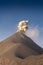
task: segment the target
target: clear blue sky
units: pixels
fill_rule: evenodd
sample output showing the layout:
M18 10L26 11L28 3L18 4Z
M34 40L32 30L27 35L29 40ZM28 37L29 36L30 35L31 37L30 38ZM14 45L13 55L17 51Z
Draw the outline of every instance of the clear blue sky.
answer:
M24 20L30 20L29 25L33 24L35 27L37 25L39 29L41 28L42 30L40 30L40 32L41 40L43 37L43 0L0 0L0 41L1 41L8 37L14 33L15 33L17 29L17 25L19 21ZM43 43L42 44L43 46Z

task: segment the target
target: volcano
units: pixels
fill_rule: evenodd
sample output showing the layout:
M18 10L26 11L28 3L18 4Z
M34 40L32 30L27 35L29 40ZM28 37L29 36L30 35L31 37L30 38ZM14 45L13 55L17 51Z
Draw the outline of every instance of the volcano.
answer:
M28 28L28 21L27 20L25 21L24 19L22 22L21 20L18 26L18 29L16 33L4 40L5 41L0 42L0 65L43 65L43 48L42 48L38 45L30 38L25 35L25 33Z
M32 55L36 55L41 54L43 53L43 49L39 46L32 40L28 37L22 32L17 32L11 36L0 43L0 57L6 57L12 59L13 59L17 57L23 59Z

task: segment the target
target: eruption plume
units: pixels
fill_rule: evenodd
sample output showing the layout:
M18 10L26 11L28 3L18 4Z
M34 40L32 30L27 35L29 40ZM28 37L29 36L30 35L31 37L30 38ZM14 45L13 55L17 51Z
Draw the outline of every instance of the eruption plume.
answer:
M25 32L28 28L28 20L22 20L24 21L20 21L18 25L18 31L22 31Z

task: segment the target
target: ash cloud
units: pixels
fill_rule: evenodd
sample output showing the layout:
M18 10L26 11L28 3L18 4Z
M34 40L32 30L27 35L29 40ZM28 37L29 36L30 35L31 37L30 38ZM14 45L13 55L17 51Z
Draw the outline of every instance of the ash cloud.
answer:
M24 21L20 21L18 25L18 31L22 31L25 32L28 28L28 20L22 20Z

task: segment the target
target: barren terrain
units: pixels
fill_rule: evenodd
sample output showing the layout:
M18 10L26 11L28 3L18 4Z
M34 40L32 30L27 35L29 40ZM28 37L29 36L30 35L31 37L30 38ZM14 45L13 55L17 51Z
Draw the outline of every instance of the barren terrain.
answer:
M43 49L34 43L32 40L21 33L17 33L13 35L6 39L0 43L0 65L43 65Z

